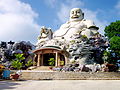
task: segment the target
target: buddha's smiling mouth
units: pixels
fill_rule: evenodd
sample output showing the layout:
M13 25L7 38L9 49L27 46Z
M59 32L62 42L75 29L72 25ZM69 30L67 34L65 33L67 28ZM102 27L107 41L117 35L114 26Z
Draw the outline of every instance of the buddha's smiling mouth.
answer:
M75 18L79 18L79 16L77 15L73 15L75 16L70 17L74 19Z

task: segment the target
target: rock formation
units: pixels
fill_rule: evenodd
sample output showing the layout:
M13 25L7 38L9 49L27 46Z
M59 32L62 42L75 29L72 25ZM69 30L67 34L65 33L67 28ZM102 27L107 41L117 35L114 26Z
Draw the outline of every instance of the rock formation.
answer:
M10 67L11 66L11 62L14 58L14 54L23 53L25 58L27 59L25 60L23 61L26 62L28 57L31 55L32 55L32 50L35 49L35 46L28 41L29 42L24 41L16 42L9 41L11 42L3 42L3 40L0 44L0 64L5 65L3 66Z
M47 29L45 26L44 28L42 27L40 32L41 32L39 37L38 37L39 39L37 43L37 48L41 48L47 46L57 46L64 50L65 50L70 54L68 58L70 62L71 61L76 61L80 63L81 64L88 64L99 63L103 63L102 59L100 58L103 52L106 48L108 45L106 40L103 36L99 34L98 30L99 28L95 25L93 21L84 19L84 14L81 9L77 8L73 8L70 12L70 19L65 24L61 25L61 27L53 33L51 30L52 29ZM98 59L99 57L99 61Z

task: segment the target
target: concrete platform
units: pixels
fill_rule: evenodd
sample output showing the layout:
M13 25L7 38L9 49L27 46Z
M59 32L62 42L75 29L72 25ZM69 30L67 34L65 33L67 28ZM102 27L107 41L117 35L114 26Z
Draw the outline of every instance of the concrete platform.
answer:
M27 80L120 80L120 72L98 72L94 73L90 72L61 72L51 71L47 71L41 70L43 71L28 70L24 70L26 71L22 71L22 75L21 75L20 79Z

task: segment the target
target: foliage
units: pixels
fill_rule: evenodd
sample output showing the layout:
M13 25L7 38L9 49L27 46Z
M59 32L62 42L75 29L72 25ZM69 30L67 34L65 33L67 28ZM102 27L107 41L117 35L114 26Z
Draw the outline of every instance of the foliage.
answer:
M105 61L103 62L107 62L111 64L116 64L117 61L115 57L114 59L114 56L112 54L113 52L108 51L104 51L103 53L103 57L101 58Z
M18 70L22 68L22 62L21 62L18 60L14 60L12 61L12 65L15 69L19 69Z
M82 35L82 38L87 38L87 36L86 35Z
M116 36L113 36L110 41L110 49L114 52L112 53L116 53L115 54L116 63L119 58L120 60L120 37Z
M105 30L105 37L106 35L109 39L113 37L113 36L120 35L120 20L119 20L115 22L113 22L108 26L106 26L104 32Z
M104 51L103 54L105 56L110 56L110 52L108 51Z
M26 58L22 55L24 54L15 54L15 58L16 59L12 60L12 67L13 67L19 70L20 69L22 68L23 63L20 61L25 59Z
M15 57L15 59L20 61L25 59L26 58L22 55L24 54L15 54L16 59Z
M33 65L33 60L31 59L28 61L27 62L25 65L28 67L32 65Z
M49 61L49 65L52 66L56 65L55 64L55 59L53 58L51 58L47 61Z
M33 65L35 65L36 67L37 63L38 62L33 61Z
M113 36L110 40L110 49L116 51L120 51L120 37L116 36Z
M104 61L104 62L108 62L112 59L110 57L111 53L108 51L104 51L103 53L103 57L102 57Z
M65 62L64 61L60 61L60 65L63 66Z
M74 44L75 42L75 40L71 40L70 43Z
M0 75L5 67L1 64L0 65Z
M88 41L88 39L86 35L82 35L81 39L84 41Z
M110 46L109 51L110 49L111 53L109 57L110 58L112 59L109 59L109 62L114 63L119 59L120 59L120 20L119 20L115 22L112 22L110 25L106 26L104 32L105 30L105 36L107 36L109 41L110 41ZM112 56L112 54L113 53L116 55ZM110 62L110 60L111 60L111 61Z

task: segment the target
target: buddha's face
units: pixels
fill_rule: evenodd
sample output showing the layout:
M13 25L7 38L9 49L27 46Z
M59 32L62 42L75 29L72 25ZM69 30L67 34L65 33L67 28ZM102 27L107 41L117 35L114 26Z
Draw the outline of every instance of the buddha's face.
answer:
M80 8L73 8L70 12L70 20L81 20L85 17L84 16Z

